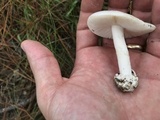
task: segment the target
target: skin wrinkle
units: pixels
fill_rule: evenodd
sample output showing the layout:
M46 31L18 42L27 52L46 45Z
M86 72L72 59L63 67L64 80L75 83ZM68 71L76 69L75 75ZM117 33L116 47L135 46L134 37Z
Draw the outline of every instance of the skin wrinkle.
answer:
M109 6L110 8L123 9L128 9L130 1L131 0L117 0L119 1L115 0L109 0Z
M52 57L54 56L48 55L46 56L42 56L42 58L39 58L35 59L32 64L38 64L37 61L40 59L42 60L40 61L43 61L45 65L46 61L48 61L46 62L51 61L52 64ZM48 79L50 79L54 77L53 75L57 76L61 75L59 70L58 72L53 74L52 76L48 76L47 80ZM37 69L43 69L43 65L42 67L40 64L35 66L37 66L36 70ZM58 84L61 84L60 80L59 82L56 80L55 82L57 83L58 82ZM32 69L34 69L36 68L31 68L33 71L34 74L36 72ZM55 69L53 66L52 70L54 71ZM37 78L39 78L39 76L34 76ZM46 67L46 72L48 70ZM59 79L61 79L60 77ZM53 83L52 81L51 83ZM42 74L43 74L43 73L42 72ZM43 82L43 81L42 80L42 82Z
M158 61L160 59L157 57L155 57L148 53L141 55L143 56L143 60L142 58L140 62L141 64L141 66L139 66L138 70L141 71L142 71L143 67L140 67L143 66L147 65L150 70L149 72L148 70L144 69L143 71L140 75L139 73L139 76L144 76L140 78L143 79L150 79L151 81L157 79L155 78L160 78L160 77L159 75L158 77L154 75L160 72L158 71L159 67L160 66L155 66L154 68L152 67L154 62ZM153 74L151 74L151 72L150 71L154 71L154 70L157 71ZM157 64L160 64L160 62L157 62ZM151 59L146 59L146 58L150 58ZM153 62L150 62L151 61Z
M160 14L160 9L157 7L156 6L160 4L160 0L154 0L153 7L154 9L152 11L152 22L156 25L160 24L160 19L159 12Z
M84 21L84 19L87 19L92 13L91 12L87 12L87 13L83 11L81 11L80 13L81 19L80 17L79 22L77 26L77 30L79 31L80 30L84 30L88 29L88 27L86 23L80 21Z
M146 52L150 54L159 58L160 58L160 57L159 53L160 49L158 41L159 41L160 37L159 34L160 34L159 30L160 32L160 24L157 24L156 27L156 31L155 29L154 33L151 33L147 41L147 43ZM153 41L157 41L157 42L153 42ZM155 22L154 19L153 22ZM155 19L157 19L156 17ZM156 22L158 22L157 20Z
M147 12L137 11L139 10L134 10L132 13L133 15L142 20L145 22L147 22L152 23L151 18L151 11Z
M103 83L104 83L103 86L106 83L106 86L109 86L110 85L110 83L108 83L108 81L105 80L106 79L106 76L102 74L100 72L94 70L92 71L91 70L87 70L87 73L93 73L93 71L96 72L96 74L101 74L100 76L100 78L99 78L100 80L98 82L101 83L101 81L103 81ZM79 74L78 75L75 72L74 75L71 77L72 80L73 78L77 78L83 75L82 74ZM86 71L86 70L81 70L81 71L75 71L79 73L83 73L84 71ZM92 74L89 74L85 76L89 77L89 79ZM112 77L113 75L110 76ZM83 74L84 77L84 74ZM110 77L107 77L110 78ZM92 80L91 81L89 80L91 82ZM80 70L80 69L79 69ZM104 77L103 77L104 76ZM93 81L94 81L94 80Z
M94 0L91 4L93 8L95 7L96 8L102 5L98 2L96 0L94 3Z
M44 92L45 95L46 96L41 99L44 99L45 102L47 97L47 101L51 101L46 104L47 108L46 106L47 111L50 111L51 108L49 108L53 106L51 105L52 103L51 102L54 98L55 97L57 92L59 89L60 88L65 84L64 80L62 83L56 83L56 85L52 85L54 83L47 84L43 84L43 86L38 85L37 88L38 91L39 88L38 87L40 87L40 90L46 89L47 87L47 91L48 92L43 91L42 90L40 95L39 93L38 95L37 93L37 98L38 96L39 95L41 97L41 94L42 94L44 93L42 92ZM53 119L50 119L50 115L49 114L51 113L47 112L46 115L47 116L49 117L48 120L51 120ZM46 79L51 79L49 78L48 78ZM51 90L49 90L50 87ZM54 90L53 87L54 86ZM38 102L39 104L39 101Z
M157 56L155 57L160 58L159 51L160 50L156 51L158 50L154 48L156 47L154 46L159 47L160 39L151 39L147 41L148 47L146 51L147 52L149 52L147 53L153 56Z
M111 62L111 60L107 61L112 64L114 59L115 62L113 63L117 66L116 56L115 54L105 57L107 56L99 57L98 56L101 54L99 53L104 53L104 55L107 54L107 51L112 49L104 48L103 48L99 46L95 47L90 47L83 49L83 53L84 51L83 55L81 51L77 51L79 52L76 54L81 54L81 56L78 56L79 61L76 61L77 67L78 65L80 69L81 66L83 68L85 66L89 68L92 67L92 69L94 70L98 67L96 66L93 67L90 65L89 66L88 60L94 62L98 60L96 60L88 59L91 57L89 56L95 55L99 60L108 58L109 57L113 58ZM103 69L101 69L102 72L105 68L109 67L112 69L110 70L114 69L116 72L117 70L116 68L116 71L114 68L116 67L109 65L111 66L105 66L103 65L105 64L101 65ZM87 52L92 51L90 50L94 48L98 49L95 51L94 50L92 54L91 54ZM109 71L108 73L112 73L114 71ZM100 62L96 64L101 64L101 62ZM81 61L81 59L83 59L85 60ZM105 51L105 52L103 51L104 49ZM115 52L115 50L112 51ZM83 58L87 58L85 59ZM94 63L93 65L95 65ZM73 71L75 71L74 69Z
M50 110L52 105L51 106L52 102L51 101L54 100L55 96L56 97L57 90L59 90L59 89L55 89L55 91L49 96L52 96L50 99L50 102L47 104L47 109L46 107L47 111L51 111ZM49 113L50 112L46 113L48 117L48 120L53 120L50 118L53 118L49 115L51 114ZM53 112L51 115L54 114ZM60 88L60 86L58 87ZM57 109L58 109L58 108L57 107Z
M114 90L112 90L114 88L110 87L110 83L104 79L106 79L105 75L102 74L102 75L99 75L101 78L99 78L99 80L103 80L103 83L107 83L108 85L105 85L108 86L111 91L114 91ZM78 76L83 76L80 74L77 75L75 72L74 75L71 76L71 79L77 78L76 77L78 78ZM83 71L86 71L85 69L84 70L79 71L80 69L78 71L76 71L77 73L83 73ZM102 73L94 69L93 71L96 72L97 74L101 74ZM94 73L91 70L87 70L87 74L89 72L89 73ZM113 75L111 75L111 79ZM116 94L114 93L115 95L114 96L116 96ZM90 76L90 75L87 75L87 76ZM83 75L84 76L84 75ZM103 76L104 76L104 77ZM116 99L117 99L117 98Z
M85 1L82 1L81 6L84 6L82 7L81 7L80 14L81 12L81 11L85 13L91 13L101 10L104 2L104 0L99 0L98 4L97 5L97 0L86 0L88 1L83 2ZM89 8L88 6L89 4ZM91 5L93 6L90 6Z
M76 86L79 90L79 88L83 90L85 90L90 93L94 95L95 96L96 94L97 98L102 98L106 103L107 106L108 104L108 99L106 99L102 96L96 93L96 92L85 87L74 83L73 82L71 83L72 82L68 82L64 84L70 85L75 87ZM55 100L54 99L56 97L56 93L57 95L60 90L61 91L61 88L63 87L59 88L59 91L58 90L55 94L55 97L53 99L54 102ZM52 115L54 113L53 111ZM112 102L113 102L113 101L112 100ZM52 105L51 104L51 106L52 106ZM65 111L64 112L65 114Z
M77 35L76 50L77 51L78 51L84 48L84 47L93 46L97 45L98 41L97 40L97 36L92 34L92 33L88 28L87 24L83 22L81 22L88 18L88 16L92 13L88 13L80 12L80 17L77 27L77 32L78 30ZM89 42L86 40L89 40L93 42ZM85 34L87 33L88 35L84 35L85 32Z
M60 85L58 89L56 89L55 93L54 91L52 98L51 96L51 101L56 101L54 100L56 96L56 95L61 89L63 86L63 85L67 84L66 83L62 84L61 87ZM55 108L54 112L51 111L51 115L54 114L57 115L55 114L57 110L58 112L59 110L57 109L61 107L58 107L62 105L58 105L57 108ZM50 111L51 108L53 103L50 102L47 107L49 109L47 110ZM47 116L49 116L49 120L54 120L54 118L52 118L53 117L49 115L50 113L48 112L48 115ZM64 108L63 110L65 111ZM57 105L57 104L56 103L56 105ZM51 119L50 119L50 118L51 118Z
M160 34L159 30L160 32L160 24L158 25L156 25L156 30L153 32L155 33L151 33L148 39L148 40L159 39L160 38L159 34Z
M133 103L136 104L136 105L133 106L136 106L136 112L139 113L139 114L143 112L140 109L139 106L137 105L136 99L135 99L138 94L134 94L134 97L133 97L133 93L127 93L128 99L129 97L132 97L131 99L133 101L129 103L129 104L133 104ZM140 120L138 119L139 117L137 116L137 114L136 114L137 118L133 118L133 116L135 116L135 113L130 113L127 115L127 119L126 120L135 120L136 119L136 120ZM127 102L128 101L127 99L126 100L121 101L121 104L124 106L125 104L128 104ZM119 97L120 97L120 99L123 99L124 95L123 93L119 93ZM127 111L131 110L126 107L124 107L125 113L127 114ZM136 91L133 92L137 92L138 89ZM137 112L139 110L139 112ZM139 109L137 110L137 109ZM133 119L132 118L133 118Z
M121 97L122 98L123 97L121 93L119 96L120 100L121 98L120 102L121 106L123 106L123 108L126 118L126 120L130 120L130 116L127 114L127 110L124 104L126 104L122 101ZM133 93L128 93L131 94Z
M132 98L134 103L135 103L135 106L136 106L136 111L138 111L139 114L142 115L142 110L140 109L139 106L137 105L137 103L135 99L136 97L131 98ZM145 116L144 114L143 116ZM131 93L132 94L132 93ZM127 109L126 110L127 110ZM133 114L134 115L134 114ZM132 116L132 115L131 116ZM130 117L129 118L130 118ZM131 117L132 118L132 117Z
M101 10L104 2L104 0L99 0L98 4L96 5L95 6L95 7L90 6L90 3L97 3L97 0L88 0L86 1L82 0L80 12L80 15L77 27L77 31L76 46L76 50L79 51L79 50L89 46L92 45L93 47L93 43L95 45L97 45L97 36L92 34L90 31L89 34L84 36L84 34L82 34L86 32L81 33L81 32L78 31L81 30L81 31L86 28L88 28L87 23L88 22L84 22L82 21L87 21L88 16L92 13L97 11ZM83 43L82 40L90 40L90 42L86 42L86 44ZM81 39L81 36L83 36L83 39Z
M137 112L141 115L139 116L143 115L143 117L141 118L145 118L145 114L141 114L143 113L143 110L141 110L136 101L135 98L133 98L135 102L137 108L135 109L140 112Z
M147 92L146 93L143 97L138 94L136 95L139 96L142 100L142 102L144 98L146 98L144 103L143 101L144 106L148 106L148 109L152 110L150 111L143 111L142 109L142 115L145 117L142 117L146 120L151 120L147 118L146 114L150 114L152 115L150 116L152 116L152 119L156 118L156 120L160 120L159 119L158 117L158 119L155 117L153 116L156 114L151 114L152 112L153 113L157 113L158 112L154 110L154 107L155 109L160 102L160 98L159 101L156 101L156 104L152 104L155 106L149 106L149 104L154 103L154 100L152 99L154 96L153 92L154 94L155 92L155 96L158 95L159 97L159 91L160 93L159 89L160 83L159 85L160 81L156 81L156 84L154 80L154 82L149 80L146 81L149 82L144 85L141 87L149 88L149 86L155 86L150 89L146 89ZM153 94L150 96L149 92L150 92ZM141 79L144 80L146 79ZM148 97L149 95L150 97ZM143 89L144 91L144 88ZM160 115L160 112L159 113Z
M135 111L136 113L132 113L132 114L130 114L129 118L131 118L131 119L128 120L132 120L132 117L135 116L135 114L136 114L136 117L133 118L133 120L139 120L139 118L142 118L146 120L149 120L144 118L146 118L146 114L142 110L139 110L139 113L138 110ZM128 98L130 98L132 101L130 104L132 104L132 103L137 103L138 101L136 102L136 99L140 94L134 94L134 96L132 96L133 93L130 93L126 95L128 96ZM127 104L128 102L127 98L123 102L127 102L123 104ZM131 108L128 108L128 110L126 109L127 111L131 110L132 107ZM139 93L140 91L138 91L138 89L135 92ZM121 94L122 95L122 99L124 97L124 94ZM138 105L136 104L138 108L137 109L140 108ZM150 83L148 83L148 87L150 85ZM141 79L141 81L145 79ZM133 107L135 107L135 104L134 105ZM142 116L144 116L143 118ZM142 99L143 99L143 96ZM133 108L136 109L136 108ZM132 116L132 115L134 115ZM151 81L150 81L151 82ZM129 105L129 104L128 104ZM137 114L138 113L138 114ZM150 119L149 119L150 120ZM156 120L157 120L157 119Z
M85 30L80 30L77 35L78 38L82 40L79 42L77 40L77 45L76 50L77 54L76 57L78 55L81 50L90 47L88 48L95 47L98 43L97 36L96 35L92 36L94 38L87 40L85 39L89 38L92 34L89 30L87 31L88 30L83 31ZM86 36L85 35L84 32L88 33L88 37ZM83 34L84 36L80 36Z
M139 0L134 0L133 3L133 10L144 12L151 12L153 3L154 0L144 0L143 2L139 2Z
M108 10L113 10L120 11L126 13L129 11L126 9L121 9L108 7Z

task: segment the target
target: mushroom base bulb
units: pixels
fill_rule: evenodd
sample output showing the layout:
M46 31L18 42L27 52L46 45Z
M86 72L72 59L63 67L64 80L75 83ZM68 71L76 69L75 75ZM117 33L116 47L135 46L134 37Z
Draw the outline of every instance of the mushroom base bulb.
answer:
M137 77L135 72L132 70L132 75L128 75L128 76L120 74L116 74L114 77L115 82L117 86L121 91L126 92L130 92L134 91L134 90L138 85L138 77Z

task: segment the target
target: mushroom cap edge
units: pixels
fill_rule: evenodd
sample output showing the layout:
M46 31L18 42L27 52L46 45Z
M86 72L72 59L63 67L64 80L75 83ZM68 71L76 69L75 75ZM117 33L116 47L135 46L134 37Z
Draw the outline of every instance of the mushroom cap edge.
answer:
M125 38L129 38L143 35L151 32L155 30L156 27L153 24L144 22L141 20L129 14L118 11L98 11L100 12L96 12L90 15L88 19L87 24L90 30L95 34L102 37L107 38L112 38L112 30L111 32L112 25L116 25L121 26L124 30L124 36Z

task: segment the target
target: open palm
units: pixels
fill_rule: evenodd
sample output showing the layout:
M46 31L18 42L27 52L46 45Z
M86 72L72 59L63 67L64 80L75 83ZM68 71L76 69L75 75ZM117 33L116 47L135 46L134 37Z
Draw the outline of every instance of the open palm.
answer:
M145 21L154 23L157 28L151 35L135 38L131 40L127 40L127 43L133 43L143 45L147 42L145 53L137 50L130 50L130 54L132 67L136 72L139 78L139 87L132 93L123 93L118 90L114 84L113 77L118 71L115 51L110 40L104 40L103 46L97 46L97 37L88 30L86 23L88 16L94 12L101 10L104 1L102 0L82 0L80 16L77 32L77 49L75 66L69 79L61 76L60 70L56 60L50 51L39 43L31 40L27 40L22 43L22 48L26 53L36 81L37 95L38 104L42 112L47 120L143 120L159 120L160 118L160 80L160 52L159 34L160 32L159 27L160 19L159 15L160 10L159 6L160 2L159 0L146 0L142 1L138 0L134 0L133 9L133 15L137 16ZM109 0L109 9L115 9L127 12L127 8L130 0L114 0Z

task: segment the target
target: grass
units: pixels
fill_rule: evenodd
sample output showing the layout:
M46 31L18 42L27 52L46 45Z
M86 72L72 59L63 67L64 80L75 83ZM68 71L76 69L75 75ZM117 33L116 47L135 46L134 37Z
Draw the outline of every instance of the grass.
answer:
M52 51L56 57L60 65L62 72L63 76L69 76L73 66L75 55L75 35L79 12L80 0L7 0L1 0L0 3L0 119L5 120L19 120L23 119L26 120L44 120L44 118L37 106L35 94L35 84L34 79L24 52L20 49L20 44L23 40L28 39L38 40L42 43Z

